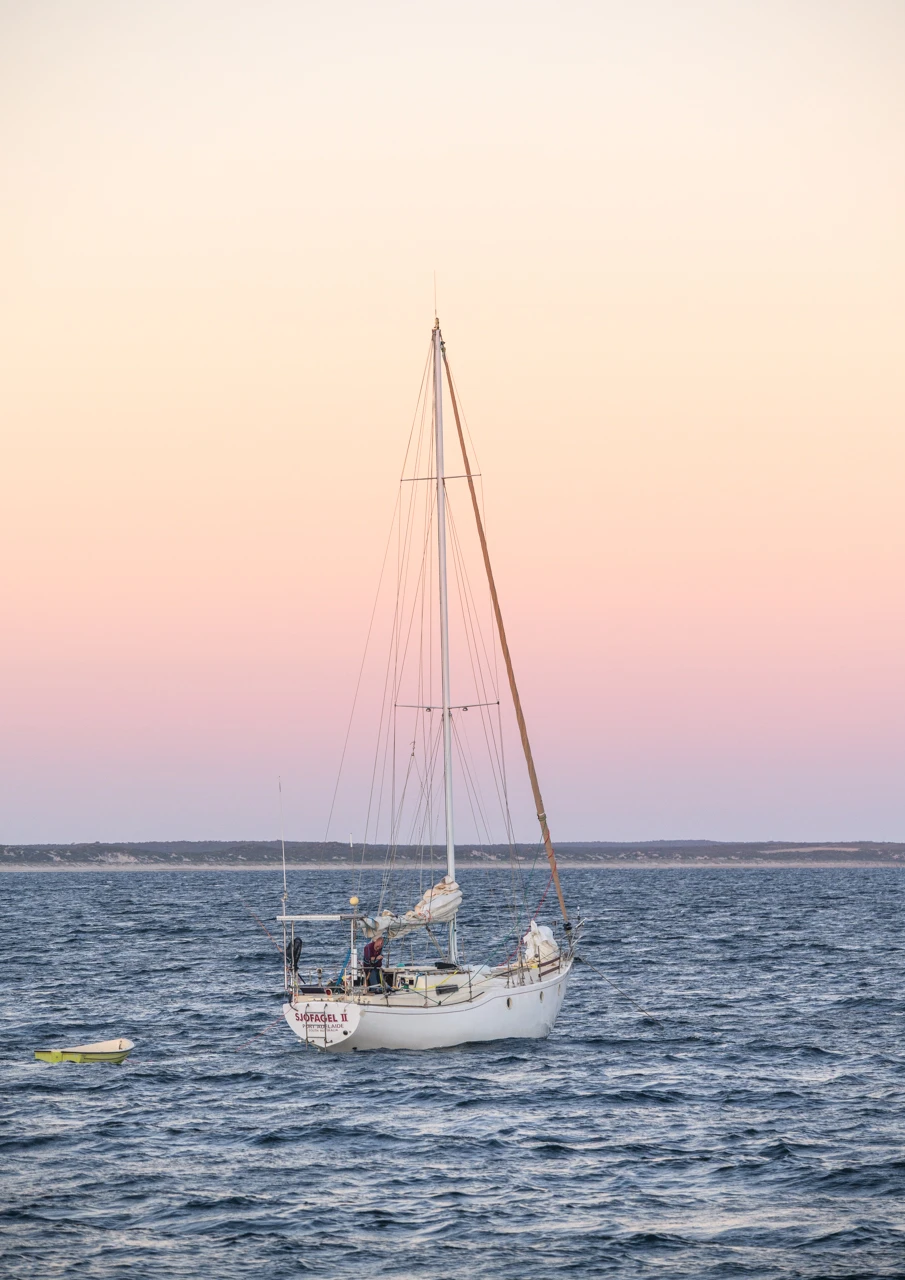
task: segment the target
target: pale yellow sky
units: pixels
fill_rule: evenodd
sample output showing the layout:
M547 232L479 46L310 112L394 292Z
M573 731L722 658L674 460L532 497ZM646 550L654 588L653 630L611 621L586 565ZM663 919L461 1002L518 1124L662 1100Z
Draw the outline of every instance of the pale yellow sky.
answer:
M318 837L432 318L434 270L445 334L481 459L494 550L555 832L564 838L905 836L902 785L905 751L902 299L905 292L905 11L899 3L380 4L200 3L0 3L0 446L2 578L0 840L271 834L273 774L283 772L293 834Z

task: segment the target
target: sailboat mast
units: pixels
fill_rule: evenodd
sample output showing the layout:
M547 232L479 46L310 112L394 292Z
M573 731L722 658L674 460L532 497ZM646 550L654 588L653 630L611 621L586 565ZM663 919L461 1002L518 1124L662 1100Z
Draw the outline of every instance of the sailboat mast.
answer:
M455 852L452 771L452 749L450 692L448 600L446 539L446 501L443 438L442 391L442 340L438 320L436 318L432 336L433 351L435 456L439 586L441 659L444 796L447 876L455 880ZM449 955L452 962L457 961L456 918L449 922Z

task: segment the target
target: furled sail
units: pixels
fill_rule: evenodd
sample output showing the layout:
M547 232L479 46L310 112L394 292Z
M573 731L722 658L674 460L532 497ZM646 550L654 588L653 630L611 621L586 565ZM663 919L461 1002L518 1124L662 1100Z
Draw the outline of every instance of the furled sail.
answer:
M462 893L457 882L447 875L424 894L415 907L400 917L391 912L382 913L375 917L366 917L359 923L363 931L369 938L384 935L389 939L400 937L414 930L433 924L447 923L454 918L462 901Z
M522 940L524 945L526 958L529 963L537 962L543 964L556 960L560 957L560 949L549 926L538 924L532 919L529 930L525 934Z

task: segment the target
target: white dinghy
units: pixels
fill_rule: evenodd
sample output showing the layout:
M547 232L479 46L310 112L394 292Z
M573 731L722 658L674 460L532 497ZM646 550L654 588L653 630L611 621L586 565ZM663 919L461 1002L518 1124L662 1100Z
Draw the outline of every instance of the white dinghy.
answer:
M508 646L456 394L438 321L432 331L429 364L432 392L421 399L423 436L414 452L414 474L400 485L429 482L421 502L428 537L412 534L413 498L400 522L400 550L388 694L383 775L396 767L396 740L410 743L412 753L402 761L399 786L393 782L384 810L391 814L381 899L372 915L362 909L357 892L349 898L349 909L331 914L288 911L284 855L282 912L286 1020L294 1033L308 1045L329 1052L381 1049L437 1049L473 1042L548 1036L566 996L580 924L569 920ZM465 479L489 594L494 640L503 659L518 734L525 757L544 852L562 916L556 927L539 923L528 907L514 914L501 953L470 965L463 960L456 927L464 896L456 877L453 789L454 764L457 760L470 808L483 813L480 791L471 773L472 753L459 711L478 710L491 755L492 775L511 856L516 856L502 747L503 731L493 669L470 602L471 585L462 579L460 537L453 524L451 544L458 595L466 619L463 632L474 677L472 701L454 706L451 699L449 591L447 565L447 526L452 519L447 484ZM433 849L433 823L441 817L446 874L430 886L412 908L395 912L387 899L402 830L413 832L426 869ZM325 979L323 963L306 976L299 970L303 935L330 923L348 931L348 952L334 979ZM464 475L448 475L444 468L443 369L455 419ZM434 634L427 646L410 640L414 628L426 618ZM415 944L423 942L437 954L415 958ZM423 655L438 641L439 666ZM409 579L403 560L409 551L415 564ZM397 732L397 717L412 715L404 731ZM436 562L424 553L435 537ZM406 667L417 667L406 686Z
M121 1064L135 1047L133 1042L125 1037L114 1040L93 1043L65 1048L37 1050L34 1055L36 1059L50 1063L68 1062L81 1063L95 1063L99 1062Z

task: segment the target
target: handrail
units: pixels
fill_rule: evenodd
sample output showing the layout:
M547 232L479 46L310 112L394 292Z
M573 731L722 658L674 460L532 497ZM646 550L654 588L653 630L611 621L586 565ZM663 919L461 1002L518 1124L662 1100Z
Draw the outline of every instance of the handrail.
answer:
M276 920L283 923L319 921L338 922L365 919L361 914L343 913L345 914L307 914L277 915Z

